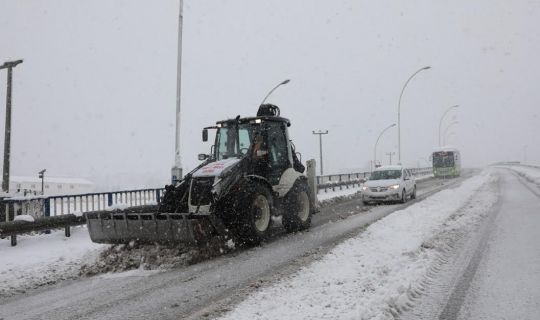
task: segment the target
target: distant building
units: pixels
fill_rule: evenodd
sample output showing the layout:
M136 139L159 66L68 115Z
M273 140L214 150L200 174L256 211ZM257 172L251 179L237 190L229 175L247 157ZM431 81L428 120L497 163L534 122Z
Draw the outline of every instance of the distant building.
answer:
M93 192L95 188L94 184L89 180L78 178L67 178L49 177L45 176L44 183L44 194L49 196L56 195L81 194ZM41 181L38 177L16 176L11 176L9 190L11 194L16 193L20 193L41 194Z

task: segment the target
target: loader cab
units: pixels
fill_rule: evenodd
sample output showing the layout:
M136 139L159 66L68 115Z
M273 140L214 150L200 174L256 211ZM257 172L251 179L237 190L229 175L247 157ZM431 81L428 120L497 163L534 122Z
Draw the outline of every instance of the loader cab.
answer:
M258 117L244 118L222 121L217 123L216 126L217 131L214 144L213 157L218 161L231 158L247 158L250 174L258 175L266 178L273 185L277 184L285 170L292 167L293 163L292 151L289 139L287 128L290 124L288 120L284 118L272 116L262 116Z

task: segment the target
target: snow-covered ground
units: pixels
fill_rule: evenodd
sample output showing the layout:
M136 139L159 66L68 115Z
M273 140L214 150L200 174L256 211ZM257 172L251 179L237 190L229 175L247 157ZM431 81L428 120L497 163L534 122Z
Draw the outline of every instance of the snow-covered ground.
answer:
M327 192L321 191L318 193L317 197L320 202L323 202L334 198L341 197L345 197L353 195L361 191L361 185L356 185L356 186L348 188L348 189L344 187L343 191L338 189L340 188L336 188L336 191L331 191Z
M30 235L18 236L18 246L12 247L7 239L0 240L0 297L21 293L28 289L54 283L60 280L75 278L79 276L80 265L95 260L100 251L107 246L94 243L90 241L87 229L83 227L74 227L70 238L66 238L63 231L54 231L50 234Z
M374 223L356 237L346 241L336 247L321 259L274 284L256 292L223 317L224 319L390 319L401 310L411 306L415 297L422 293L428 271L434 265L448 241L448 237L443 235L463 226L480 221L489 211L497 199L496 179L489 170L466 181L458 188L442 191L418 203L390 215Z
M540 165L538 168L534 167L526 166L515 165L511 166L507 166L516 172L521 176L525 178L530 182L534 183L538 186L540 187Z

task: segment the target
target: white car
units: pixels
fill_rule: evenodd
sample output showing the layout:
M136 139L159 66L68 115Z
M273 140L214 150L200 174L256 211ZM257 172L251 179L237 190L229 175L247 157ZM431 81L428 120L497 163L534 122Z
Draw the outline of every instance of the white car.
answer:
M410 171L400 166L383 166L374 170L369 178L364 184L362 188L362 199L364 204L367 204L371 202L381 202L400 201L404 204L410 196L411 200L416 198L416 182L414 177Z

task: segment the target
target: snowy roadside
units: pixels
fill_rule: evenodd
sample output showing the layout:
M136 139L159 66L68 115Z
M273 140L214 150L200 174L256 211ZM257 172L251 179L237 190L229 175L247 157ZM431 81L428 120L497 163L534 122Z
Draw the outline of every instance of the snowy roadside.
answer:
M348 240L339 245L321 259L272 285L254 293L230 312L224 315L222 319L392 319L403 310L413 306L415 297L421 295L431 268L436 265L451 238L454 230L477 223L487 214L497 199L497 193L494 187L496 179L489 170L467 180L460 186L451 190L444 190L403 210L398 211L374 223L356 237Z
M63 231L54 231L50 234L30 235L18 236L18 246L11 247L10 242L5 239L0 241L0 297L23 293L29 289L55 283L61 280L78 278L81 265L95 260L101 250L109 246L91 243L86 227L74 227L70 238L66 238Z
M504 166L505 168L509 168L514 171L527 180L535 184L539 187L540 187L540 167L538 168L525 166L513 165L511 166Z

